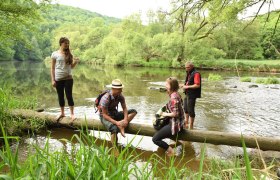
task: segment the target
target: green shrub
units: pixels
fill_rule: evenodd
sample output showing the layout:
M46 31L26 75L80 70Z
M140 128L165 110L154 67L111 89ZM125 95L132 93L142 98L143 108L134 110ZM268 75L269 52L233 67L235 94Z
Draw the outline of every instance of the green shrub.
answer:
M279 80L275 77L269 77L268 79L267 77L265 84L279 84Z
M264 79L266 78L261 78L256 80L256 83L263 84L279 84L280 83L279 80L275 77L267 77L269 78Z
M222 79L221 75L215 74L210 73L208 77L208 80L211 81L217 81L222 80Z
M251 77L243 77L239 80L242 82L251 82Z
M265 79L263 78L258 78L257 80L256 78L256 83L263 84L265 84Z

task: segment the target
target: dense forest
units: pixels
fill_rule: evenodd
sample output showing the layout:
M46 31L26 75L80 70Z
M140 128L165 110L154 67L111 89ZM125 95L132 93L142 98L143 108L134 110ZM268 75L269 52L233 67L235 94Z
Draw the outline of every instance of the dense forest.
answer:
M165 12L160 10L156 12L151 11L147 14L149 21L145 26L142 22L139 14L134 14L122 20L105 16L89 11L67 6L50 4L43 0L41 4L25 3L21 1L15 1L0 4L1 43L0 48L0 60L22 60L40 61L49 57L52 51L58 48L58 39L62 36L68 36L71 42L71 48L74 55L80 57L81 61L85 61L102 64L123 65L131 64L140 66L159 62L174 67L180 66L185 60L246 59L258 60L279 58L280 40L280 33L278 23L280 10L255 17L243 19L238 16L245 5L237 2L224 5L217 0L209 3L205 1L196 1L202 3L192 4L185 0L170 2L171 12ZM11 8L15 11L7 13Z

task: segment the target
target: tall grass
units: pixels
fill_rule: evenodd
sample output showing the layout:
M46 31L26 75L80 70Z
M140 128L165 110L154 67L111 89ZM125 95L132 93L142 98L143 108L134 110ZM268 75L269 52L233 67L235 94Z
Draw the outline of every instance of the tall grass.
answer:
M213 159L209 162L205 159L206 153L206 145L202 148L201 152L199 168L198 172L194 172L188 169L187 162L182 162L184 166L178 166L176 162L181 161L180 157L160 157L155 153L149 157L146 161L139 165L140 154L135 151L136 149L131 146L133 140L128 143L126 147L120 149L120 155L115 157L110 147L106 146L105 139L103 144L99 145L96 142L97 139L90 135L87 130L81 130L80 134L73 135L72 140L62 140L72 144L71 149L54 149L50 147L50 143L48 140L43 148L35 144L29 149L30 153L22 163L18 161L19 157L18 148L13 151L11 151L8 141L9 138L15 138L18 143L20 138L6 136L4 128L2 128L3 136L5 143L0 152L0 156L2 160L0 163L0 178L7 179L260 179L260 175L264 174L262 169L253 169L243 140L244 159L237 158L235 162L218 160ZM265 173L266 177L276 177L268 173ZM74 140L79 142L74 145Z
M8 130L7 133L11 135L11 134L15 134L19 133L24 129L30 129L35 131L36 130L42 127L44 127L44 122L40 121L38 121L35 119L30 119L26 121L24 121L20 118L15 118L10 116L9 111L12 109L34 109L37 105L37 101L35 97L31 97L27 96L23 97L18 97L14 95L12 90L9 86L5 85L2 87L0 87L0 123Z

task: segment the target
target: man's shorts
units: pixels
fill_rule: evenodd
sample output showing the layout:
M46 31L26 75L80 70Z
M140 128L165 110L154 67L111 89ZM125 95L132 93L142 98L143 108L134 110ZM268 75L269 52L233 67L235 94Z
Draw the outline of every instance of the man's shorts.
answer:
M104 116L100 115L100 119L102 123L108 131L112 133L112 134L114 133L118 133L119 131L118 127L114 124L102 117ZM117 112L112 118L117 121L120 121L124 119L124 115L123 111L119 111L121 112ZM129 109L128 112L128 114L135 113L136 113L138 112L134 109Z
M184 100L184 110L187 115L188 113L190 117L195 117L195 108L196 98L189 98L189 96L186 96Z

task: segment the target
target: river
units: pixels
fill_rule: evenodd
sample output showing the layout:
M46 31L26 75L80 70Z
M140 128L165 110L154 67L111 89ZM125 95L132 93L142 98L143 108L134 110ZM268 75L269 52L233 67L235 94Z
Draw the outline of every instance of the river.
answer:
M238 72L218 71L200 71L202 76L202 98L197 100L196 111L195 129L242 133L248 135L255 135L271 137L279 136L280 128L279 112L280 110L280 85L264 85L260 84L255 88L249 88L254 82L241 82L239 77L247 76L251 77L253 81L258 78L262 78L272 76L280 78L280 74L240 72L238 77ZM137 123L151 124L155 113L161 106L167 102L168 98L166 93L150 89L150 87L159 87L164 86L166 78L173 76L177 77L182 83L185 78L185 73L184 69L153 68L133 67L124 67L120 68L79 64L73 71L74 81L73 95L75 103L75 113L77 117L98 118L93 107L93 100L113 79L118 78L122 80L125 87L123 91L128 108L134 108L139 112L133 121ZM38 98L38 107L44 108L46 113L58 115L59 111L57 97L55 89L51 87L50 74L50 64L46 62L44 63L20 62L0 62L0 86L11 86L15 94L20 97L31 96ZM241 148L226 146L219 146L207 144L206 155L208 157L229 158L243 153ZM161 152L152 142L150 137L137 136L134 146L143 151L151 153L157 151ZM53 146L61 146L60 138L70 138L74 132L66 130L53 129L51 137ZM199 143L188 143L185 148L188 159L194 159L199 156L203 144ZM42 133L33 137L24 138L23 150L25 145L39 140L43 145L46 140L47 133ZM208 81L208 77L210 73L222 75L223 79L219 81ZM98 136L102 139L109 139L108 134L91 131L93 135ZM121 138L120 141L124 145L135 136L131 135L126 138ZM280 157L278 152L268 153L273 155ZM66 109L66 115L69 115L69 109Z

